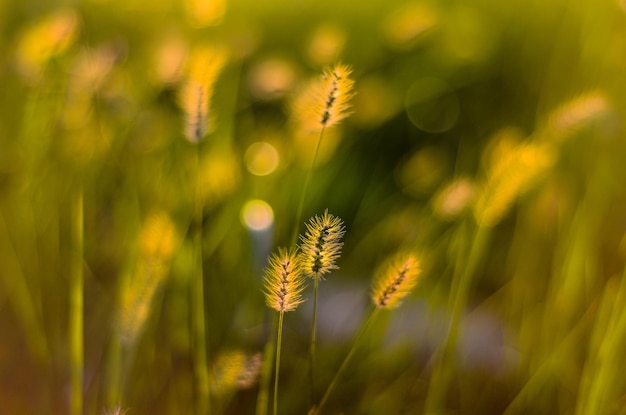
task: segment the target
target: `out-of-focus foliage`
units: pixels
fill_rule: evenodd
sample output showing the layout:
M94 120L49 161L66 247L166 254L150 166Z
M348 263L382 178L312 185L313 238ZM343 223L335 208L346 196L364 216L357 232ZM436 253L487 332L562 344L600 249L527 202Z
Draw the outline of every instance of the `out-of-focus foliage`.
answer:
M83 195L83 329L82 396L84 413L171 414L194 413L199 392L207 395L212 413L251 414L263 407L264 372L274 334L274 313L265 306L262 275L271 252L305 230L305 220L327 210L343 220L346 230L338 267L319 288L314 399L330 384L372 306L369 292L376 269L397 252L413 252L419 259L419 284L394 310L382 310L364 334L321 413L403 414L408 413L507 414L626 414L626 242L626 133L626 4L619 0L479 0L438 2L430 0L238 0L97 0L53 1L0 1L0 333L0 412L10 414L69 413L73 364L70 285L75 253L75 197ZM310 286L297 310L285 315L279 392L281 413L306 413L311 409L308 352L312 306ZM292 106L312 82L338 63L351 67L350 108L339 125L326 128L317 152L319 131L303 131ZM201 227L208 379L205 391L198 387L193 274L197 270L195 233ZM314 162L301 219L296 217L300 194Z

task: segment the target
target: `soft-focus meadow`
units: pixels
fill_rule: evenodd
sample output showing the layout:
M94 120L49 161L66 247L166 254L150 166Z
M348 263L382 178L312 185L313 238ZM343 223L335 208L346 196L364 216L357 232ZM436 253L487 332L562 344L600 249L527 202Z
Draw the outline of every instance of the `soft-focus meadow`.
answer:
M406 1L292 0L106 0L60 1L0 1L0 414L484 414L626 414L626 18L626 2L615 0ZM281 247L294 248L325 211L341 221L345 234L333 254L338 267L317 280L307 277L301 305L281 313L278 299L267 298L268 258ZM398 253L408 254L415 285L384 292L397 307L388 310L371 288L380 266ZM309 86L339 75L355 82L340 98L312 94ZM345 106L325 115L346 117L323 126L313 112L337 102ZM275 383L277 336L281 345L280 376Z

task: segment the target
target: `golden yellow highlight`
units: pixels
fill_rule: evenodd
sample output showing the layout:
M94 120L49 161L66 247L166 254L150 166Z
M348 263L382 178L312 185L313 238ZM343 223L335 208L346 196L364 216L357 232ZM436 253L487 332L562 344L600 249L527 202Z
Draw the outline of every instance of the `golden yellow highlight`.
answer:
M306 275L312 278L317 279L321 278L332 270L337 269L336 260L340 257L343 244L342 239L345 232L345 228L341 219L330 214L326 210L322 216L323 217L313 216L306 225L307 230L304 236L300 236L301 241L302 261L303 270Z
M188 53L188 47L186 43L180 36L175 35L171 35L162 41L157 47L154 53L154 75L157 82L166 85L171 85L179 82L183 75L184 66Z
M558 143L562 143L581 129L601 119L609 114L611 107L605 95L600 91L591 91L567 102L552 112L549 118L546 129L542 133L542 138Z
M134 273L127 286L122 288L120 313L117 326L122 338L127 344L132 344L143 327L148 318L155 293L167 274L170 261L174 251L177 240L176 230L174 225L165 213L159 212L151 215L144 224L139 235L138 260Z
M237 156L230 150L222 150L209 153L202 161L199 173L200 177L200 195L204 207L208 209L213 207L223 201L239 187L242 179L240 163Z
M308 49L308 56L310 61L316 65L326 65L336 60L340 55L346 42L346 34L343 28L334 24L326 23L316 28L311 37Z
M246 166L249 172L257 176L265 176L270 174L275 171L279 164L280 158L278 151L272 144L265 142L256 142L249 146L245 153Z
M72 44L77 36L78 26L78 15L72 10L68 9L56 12L27 30L24 33L19 41L17 48L17 66L23 76L31 81L37 81L41 76L45 63L51 58L59 55L65 52Z
M274 57L265 59L253 65L250 69L248 75L248 84L251 94L256 98L263 100L271 100L280 99L292 90L296 81L296 71L293 62L283 58Z
M398 49L408 49L414 46L436 27L438 23L438 19L435 12L430 8L421 4L412 4L410 3L402 6L393 12L385 21L383 26L383 30L385 37L391 46Z
M455 218L466 210L470 203L475 191L475 185L471 179L463 177L454 180L439 191L435 196L432 204L434 213L441 219L446 220L451 220Z
M278 248L278 254L272 254L269 260L269 264L265 271L264 284L264 292L267 306L272 308L281 313L295 310L299 304L303 303L302 294L305 287L305 283L302 272L302 265L299 258L296 254L295 250L289 250L282 248Z
M264 231L274 224L274 215L273 210L267 202L259 199L254 199L246 202L241 211L241 220L243 225L248 229L254 231Z
M257 353L251 356L240 350L231 350L223 353L217 358L212 368L210 375L210 384L211 392L218 396L225 396L230 394L239 389L246 389L255 385L258 380L261 366L261 355Z
M185 3L188 19L193 26L198 27L214 26L220 24L226 11L226 0L185 0Z
M192 52L187 63L186 78L179 89L179 103L184 112L185 118L185 136L191 143L198 143L209 131L208 121L210 102L213 92L215 83L222 69L226 62L227 56L225 49L217 47L204 46L197 49Z
M349 66L338 64L333 67L325 70L322 77L311 82L292 102L292 112L300 127L305 130L314 131L319 131L324 128L334 126L349 115L350 101L353 96L354 81L349 78L352 71Z
M392 309L397 307L401 304L401 300L410 294L411 290L416 286L421 270L419 262L413 254L401 253L391 258L379 268L374 277L371 290L371 298L378 309Z
M494 226L500 221L516 198L522 195L535 185L548 171L554 164L556 156L552 147L548 145L529 142L517 145L504 155L488 170L485 182L478 188L474 206L474 215L477 222L480 226Z

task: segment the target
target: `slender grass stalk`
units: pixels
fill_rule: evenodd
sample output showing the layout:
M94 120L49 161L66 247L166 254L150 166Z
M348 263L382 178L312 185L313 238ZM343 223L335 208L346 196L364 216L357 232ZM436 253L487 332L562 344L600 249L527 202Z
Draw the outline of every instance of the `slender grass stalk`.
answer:
M310 390L311 400L314 401L314 358L316 346L316 326L318 287L320 279L332 270L338 268L335 262L339 258L343 244L342 239L345 229L341 220L325 211L321 217L315 216L306 224L307 232L301 237L302 265L304 274L314 280L314 301L309 353Z
M604 332L597 348L598 354L592 359L596 360L595 367L588 386L586 395L577 409L576 414L580 415L587 414L593 414L610 412L610 399L616 383L621 375L621 369L617 368L615 362L619 361L619 356L626 342L626 313L622 310L626 300L626 267L624 270L612 303L612 310L604 328ZM596 327L600 324L596 321Z
M267 415L267 407L269 399L269 390L271 382L271 364L275 356L274 355L276 340L274 333L271 340L266 343L263 354L263 358L259 391L256 406L256 415Z
M319 280L314 278L314 286L313 309L311 331L310 337L309 358L310 387L310 397L311 403L315 402L315 377L314 375L316 343L317 343L316 336L317 304L318 292L318 288Z
M374 276L371 289L371 298L375 307L366 320L355 338L347 355L323 396L318 406L313 409L312 413L317 414L326 402L328 398L355 351L357 346L367 330L374 320L380 310L385 309L389 310L398 307L401 303L402 299L406 297L416 285L421 271L419 262L413 254L409 253L400 252L386 261L383 265L379 267Z
M335 388L337 383L347 366L355 352L359 343L381 309L376 307L372 311L361 327L352 343L348 353L342 363L322 397L319 404L315 407L313 409L311 413L313 415L319 414L321 410L326 403L331 393Z
M451 380L453 369L455 352L458 341L461 316L466 306L473 278L482 257L490 235L490 228L477 226L467 261L464 266L460 267L460 272L455 272L450 295L450 303L452 307L452 313L446 336L435 363L426 400L424 414L439 413L445 399L445 394Z
M316 163L325 128L324 126L320 132L317 142L315 150L313 156L310 167L307 172L302 190L298 204L295 223L293 230L292 236L290 242L290 246L294 246L297 240L298 232L303 211L306 197L312 176L313 171Z
M196 379L196 391L197 395L196 406L197 414L203 415L211 412L209 388L209 380L208 363L209 350L208 341L209 331L206 325L203 262L203 211L201 191L200 164L201 157L200 146L195 145L195 179L193 224L195 256L196 265L192 288L195 341L194 350L194 371Z
M84 286L83 267L84 244L83 237L83 188L81 183L76 190L72 202L71 212L72 216L71 229L71 264L69 288L69 332L70 368L70 415L82 415L83 407L83 372L84 368L83 331L83 309L84 303L83 290Z
M277 415L278 411L278 389L279 377L280 363L281 353L282 335L284 316L284 312L280 312L279 317L277 329L276 356L275 361L275 377L274 384L273 407L273 414Z

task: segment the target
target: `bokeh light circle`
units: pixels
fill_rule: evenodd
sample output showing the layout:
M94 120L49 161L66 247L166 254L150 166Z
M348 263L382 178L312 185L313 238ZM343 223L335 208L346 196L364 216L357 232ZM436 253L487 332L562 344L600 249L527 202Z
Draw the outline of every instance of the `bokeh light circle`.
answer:
M248 229L254 231L262 231L268 229L274 223L274 215L273 210L267 202L259 199L254 199L246 202L241 211L241 220L243 225Z
M432 133L439 133L444 132L452 128L456 123L459 117L460 107L457 95L452 87L441 79L429 77L424 77L414 82L407 91L405 98L405 108L408 118L415 126L421 130Z
M271 174L278 167L280 160L279 154L276 148L272 145L266 142L256 142L249 146L245 154L245 160L248 171L253 174L259 176L265 176Z

